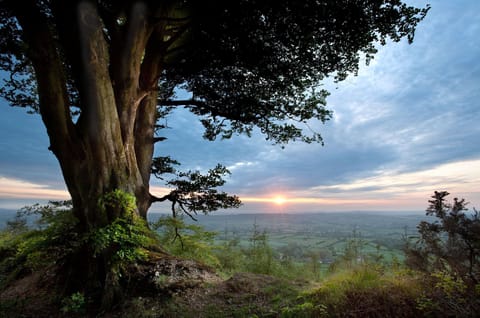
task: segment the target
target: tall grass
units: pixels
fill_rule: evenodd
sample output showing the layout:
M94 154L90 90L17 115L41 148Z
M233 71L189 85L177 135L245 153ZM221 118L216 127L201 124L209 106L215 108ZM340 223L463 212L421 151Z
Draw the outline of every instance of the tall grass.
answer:
M378 267L362 265L355 268L344 269L330 275L321 282L319 287L303 295L297 306L290 308L285 308L282 314L283 317L416 317L423 316L415 301L422 295L422 288L417 276L411 272L406 271L392 272L386 272Z

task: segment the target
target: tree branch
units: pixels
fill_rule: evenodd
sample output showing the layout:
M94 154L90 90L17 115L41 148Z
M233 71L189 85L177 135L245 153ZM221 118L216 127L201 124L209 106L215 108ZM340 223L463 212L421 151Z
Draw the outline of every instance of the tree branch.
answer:
M153 143L161 142L167 140L167 138L165 137L154 137L153 139Z
M172 197L170 192L169 194L162 197L158 197L151 194L150 195L150 201L151 203L158 202L163 202L167 200L172 201Z
M19 23L22 27L24 40L28 45L27 57L31 60L37 80L40 109L40 113L50 139L52 151L57 155L65 155L69 150L65 150L65 146L69 148L73 143L72 139L75 131L70 115L68 90L67 89L67 81L62 63L62 59L58 53L53 35L47 18L36 5L36 1L31 0L27 1L15 2L12 6Z
M110 46L110 51L111 65L115 65L115 67L110 67L110 73L115 93L116 104L121 124L122 132L122 136L125 143L129 143L134 137L134 129L137 110L142 100L150 92L140 89L140 76L142 60L149 39L153 31L153 26L148 22L147 15L147 5L141 2L134 2L128 9L128 14L125 24L120 27L121 36L114 38Z
M197 222L199 220L197 219L190 213L188 211L183 205L181 201L178 202L178 203L183 212L188 215L191 219ZM195 214L198 214L195 211L194 209Z

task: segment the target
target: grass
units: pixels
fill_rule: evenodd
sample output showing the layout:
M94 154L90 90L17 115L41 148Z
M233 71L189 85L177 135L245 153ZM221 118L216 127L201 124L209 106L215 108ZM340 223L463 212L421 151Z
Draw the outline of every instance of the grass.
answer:
M132 317L267 317L343 317L350 316L389 317L411 317L421 313L417 301L422 295L422 287L415 276L408 272L396 271L354 259L347 262L354 266L337 265L336 270L332 272L329 264L316 262L308 253L324 253L323 258L341 259L352 239L351 227L343 225L340 231L321 230L326 225L314 222L306 236L301 232L305 225L282 226L267 233L268 240L259 242L266 245L265 251L272 249L275 253L275 257L269 265L269 273L277 277L262 275L246 274L193 291L167 299L130 298L121 315ZM257 250L251 247L252 223L244 222L244 227L235 234L240 243L227 250L227 246L217 250L210 245L212 237L199 230L191 232L192 244L185 244L196 252L188 257L200 256L200 261L206 262L206 256L220 257L233 262L231 271L228 267L228 274L247 270ZM381 241L384 233L391 233L391 228L360 237L362 244L360 251L362 255L378 253L384 263L389 262L401 252L384 245L377 249L377 242ZM82 309L82 298L72 297L64 306L70 314ZM301 251L286 263L279 256L281 252L286 253L288 246L292 252L298 247ZM225 231L227 241L222 239L222 231L213 242L219 246L233 238ZM0 236L0 249L6 250L9 240ZM7 302L0 304L0 308L9 311L15 304ZM301 292L309 284L316 282L316 288L309 287L307 292ZM186 234L184 242L190 242ZM315 234L314 228L320 230ZM297 282L303 278L302 284Z
M420 298L422 289L418 278L408 271L389 272L385 273L382 269L369 266L361 266L353 268L340 270L323 280L318 288L304 294L296 306L285 308L283 312L283 317L412 317L421 316L421 312L417 307L416 299Z

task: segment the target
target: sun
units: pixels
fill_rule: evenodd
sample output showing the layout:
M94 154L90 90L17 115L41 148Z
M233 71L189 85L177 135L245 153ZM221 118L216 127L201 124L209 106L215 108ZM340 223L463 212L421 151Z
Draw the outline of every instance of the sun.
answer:
M278 196L274 197L272 201L276 204L279 205L284 205L282 204L286 203L286 199L282 196Z

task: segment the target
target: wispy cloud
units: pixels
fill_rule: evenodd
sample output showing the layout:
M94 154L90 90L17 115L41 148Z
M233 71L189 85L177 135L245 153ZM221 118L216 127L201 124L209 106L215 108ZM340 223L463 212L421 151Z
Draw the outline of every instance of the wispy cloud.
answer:
M0 177L0 198L13 198L18 199L22 198L27 199L40 199L42 200L46 199L53 200L65 200L70 198L69 193L64 189L55 189L48 187L50 186L30 182L22 180L3 177Z
M419 192L446 189L454 189L459 192L465 192L473 189L480 188L480 160L471 160L445 164L427 170L407 173L398 173L394 171L387 171L371 177L354 180L348 183L315 187L311 189L312 193L349 193L356 192L365 195L373 191L375 196L379 194L388 194L392 195L402 193Z

